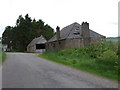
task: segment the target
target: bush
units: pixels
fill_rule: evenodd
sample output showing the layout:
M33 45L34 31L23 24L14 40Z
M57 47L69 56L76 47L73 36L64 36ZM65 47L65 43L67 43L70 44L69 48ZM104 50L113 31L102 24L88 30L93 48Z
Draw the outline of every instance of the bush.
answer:
M84 52L85 50L87 54L92 58L96 58L101 55L104 51L108 50L108 45L107 47L106 43L101 43L99 44L95 45L97 44L92 44L89 46L84 48Z
M95 60L99 63L101 63L107 65L116 66L118 62L118 57L114 51L108 50L104 52L102 52L104 53L100 55L102 56L97 57L97 60Z

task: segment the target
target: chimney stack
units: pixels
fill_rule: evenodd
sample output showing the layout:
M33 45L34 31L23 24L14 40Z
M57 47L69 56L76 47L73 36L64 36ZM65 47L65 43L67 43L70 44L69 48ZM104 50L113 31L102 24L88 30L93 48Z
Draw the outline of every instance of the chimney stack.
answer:
M83 40L84 43L84 46L86 46L90 45L90 36L89 23L85 22L83 22L82 25L82 34L84 42Z
M56 28L56 32L57 40L61 39L60 38L60 27L58 25Z
M83 37L90 37L89 28L89 23L85 22L83 22L82 25L82 31Z

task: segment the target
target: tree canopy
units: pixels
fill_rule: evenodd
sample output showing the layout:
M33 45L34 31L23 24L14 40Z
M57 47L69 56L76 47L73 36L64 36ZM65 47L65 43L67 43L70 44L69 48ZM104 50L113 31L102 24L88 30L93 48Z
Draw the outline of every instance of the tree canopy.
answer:
M43 23L45 22L41 20L41 19L37 21L34 18L32 21L31 16L30 18L28 14L26 14L24 18L21 14L16 21L16 25L14 27L10 26L7 26L5 29L5 30L2 35L2 43L7 45L9 45L7 46L12 48L12 50L17 51L26 51L26 48L27 46L33 39L42 35L48 40L54 35L54 31L52 27L50 25Z

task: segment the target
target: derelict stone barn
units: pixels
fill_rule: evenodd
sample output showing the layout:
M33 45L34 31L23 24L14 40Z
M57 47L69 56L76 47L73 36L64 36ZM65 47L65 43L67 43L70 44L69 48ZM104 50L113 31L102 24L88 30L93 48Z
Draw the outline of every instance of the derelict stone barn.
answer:
M27 52L40 52L41 53L46 51L45 47L45 43L48 41L41 35L40 37L34 39L29 43L31 44L28 44L27 48Z
M89 29L89 23L85 22L82 23L82 25L79 24L75 22L75 23L72 24L65 27L60 31L60 29L57 25L56 31L57 29L56 35L51 38L46 44L46 48L48 51L51 50L62 50L68 48L74 48L83 46L87 46L91 44L92 43L98 43L102 41L105 37L105 36L99 34Z

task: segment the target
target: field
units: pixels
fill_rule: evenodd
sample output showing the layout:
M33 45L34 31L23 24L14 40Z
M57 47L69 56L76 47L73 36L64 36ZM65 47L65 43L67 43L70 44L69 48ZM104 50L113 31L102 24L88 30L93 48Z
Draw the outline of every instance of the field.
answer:
M118 80L118 50L117 40L114 39L114 41L110 41L104 42L98 45L92 45L88 47L74 48L58 51L52 51L46 52L42 54L41 54L38 56L55 62L70 66L71 67L72 67L89 72L95 74L105 77L115 80Z
M116 37L110 37L112 38L107 38L106 41L109 42L117 43L118 42L118 38Z

